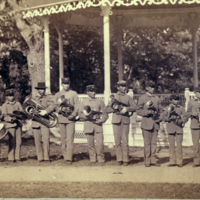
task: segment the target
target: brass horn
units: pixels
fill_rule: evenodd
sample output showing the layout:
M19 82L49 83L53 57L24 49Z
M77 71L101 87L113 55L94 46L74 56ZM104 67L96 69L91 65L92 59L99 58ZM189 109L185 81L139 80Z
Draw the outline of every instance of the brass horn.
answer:
M63 116L67 117L72 114L72 113L74 110L74 106L70 104L68 100L64 98L66 97L63 95L59 98L58 102L61 102L61 104L60 104L58 113L63 115Z
M88 119L90 121L94 122L94 123L102 118L102 112L100 111L96 111L92 110L90 106L88 104L86 107L85 105L83 112Z
M58 119L56 115L53 113L47 114L49 115L42 116L39 114L41 110L45 110L46 109L35 100L31 97L33 96L28 96L23 103L23 107L26 114L31 118L39 122L49 128L55 127L58 122Z
M111 101L111 106L114 111L116 114L120 114L121 110L125 107L127 107L129 106L125 104L120 102L120 101L117 100L113 94L111 94L109 98L110 103ZM128 116L131 117L133 114L133 112L128 112Z
M7 134L8 132L6 128L4 123L0 123L0 140L4 138Z

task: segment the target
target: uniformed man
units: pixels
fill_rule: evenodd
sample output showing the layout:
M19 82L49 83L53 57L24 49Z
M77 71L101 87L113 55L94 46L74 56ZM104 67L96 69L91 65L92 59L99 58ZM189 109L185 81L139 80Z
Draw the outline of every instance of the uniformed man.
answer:
M8 161L14 162L17 161L17 162L21 160L20 156L21 140L21 134L22 128L17 121L15 121L12 115L13 115L13 111L23 111L23 109L20 103L15 101L14 94L15 91L13 87L12 89L8 89L5 91L6 99L5 103L2 106L2 116L4 116L4 121L6 122L5 127L7 128L8 132L9 140L8 157Z
M68 78L62 78L62 85L63 89L57 93L56 92L55 99L55 104L57 104L57 109L56 109L58 113L59 126L61 137L62 152L63 154L64 159L67 163L68 164L72 164L73 158L73 145L75 130L75 119L78 114L79 101L78 97L77 92L74 91L70 89L70 79ZM65 117L59 110L61 102L66 100L72 107L73 105L74 109L72 113L68 116L66 115Z
M155 118L156 116L160 111L160 101L158 96L153 95L155 84L151 81L150 81L146 83L146 93L139 98L138 103L138 107L137 114L141 116L142 116L141 127L144 140L144 163L146 167L155 166L160 166L156 161L156 157L157 138L159 127L159 122L160 120Z
M33 119L32 122L32 128L34 136L35 144L36 148L37 156L38 161L41 162L45 161L46 162L50 162L49 157L50 148L49 147L49 128L45 126L39 122ZM54 112L54 102L50 96L45 94L46 88L45 83L43 82L38 82L38 86L34 88L37 89L38 94L34 97L31 97L35 100L42 106L47 109L43 110L41 110L39 114L42 116L44 116L50 114L53 110ZM43 148L41 143L41 142L43 143Z
M179 105L178 106L179 99L179 95L172 94L170 97L170 101L171 101L170 105L166 107L164 112L161 115L162 120L168 123L166 125L168 135L169 143L170 165L169 163L168 167L179 166L177 167L182 167L183 155L182 151L183 133L183 128L185 124L188 120L188 116L186 112L185 113L185 108ZM177 145L176 154L175 152L175 140Z
M190 100L188 104L187 110L189 118L190 116L191 118L191 125L190 125L192 137L193 145L193 167L199 167L200 165L200 148L199 144L200 134L200 117L199 119L200 113L200 87L195 87L194 90L195 98Z
M114 136L115 140L115 148L117 160L118 164L121 165L127 166L129 163L129 144L128 146L129 131L130 117L129 113L131 112L135 112L137 108L136 104L130 96L126 94L126 81L122 80L121 80L117 82L117 92L114 96L114 100L115 99L122 104L124 104L123 109L119 109L121 110L118 112L114 112L118 110L113 109L112 105L112 100L109 102L106 109L108 113L112 113L113 112L112 120Z
M90 162L94 162L99 161L97 162L103 163L105 162L104 151L104 147L103 143L104 139L103 134L103 129L102 124L108 119L108 115L105 111L105 105L103 101L95 97L96 93L96 89L94 84L92 84L86 86L86 91L88 96L89 97L80 103L79 114L80 119L84 121L84 132L86 136L88 143L89 152ZM99 115L102 117L98 117L97 118L98 114L92 118L91 117L93 111L102 113ZM93 140L96 140L96 151L95 148L95 141ZM88 106L90 107L89 111L87 110Z

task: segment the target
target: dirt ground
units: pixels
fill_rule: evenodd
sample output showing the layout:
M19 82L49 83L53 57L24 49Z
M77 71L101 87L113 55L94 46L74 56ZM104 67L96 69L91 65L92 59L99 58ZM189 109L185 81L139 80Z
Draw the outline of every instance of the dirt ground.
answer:
M8 145L8 138L6 137L2 140L0 140L0 166L10 165L15 166L49 166L47 165L56 166L65 166L66 162L63 159L62 155L61 146L54 143L50 143L50 159L51 163L39 163L37 160L36 151L34 143L34 140L32 136L27 136L22 137L21 154L21 161L23 162L17 163L11 163L7 161ZM102 163L97 163L91 164L89 161L88 149L87 144L74 144L74 150L73 163L72 165L77 167L82 166L88 166L93 165L98 166ZM143 165L143 147L129 147L129 151L130 165ZM108 146L105 146L104 149L106 162L103 166L110 166L117 165L116 161L115 150L114 148L108 148ZM169 161L169 149L163 147L157 149L157 153L158 163L163 164L167 164ZM193 157L192 147L183 147L183 159L184 157L183 164L185 166L191 166L193 161L192 157Z
M123 183L117 182L113 183L99 182L53 182L0 182L0 197L5 198L54 198L58 197L63 198L150 198L185 199L200 199L200 184L180 184L158 183L132 183L128 182ZM11 163L7 161L7 155L8 149L7 138L6 138L0 142L0 167L17 166L41 166L45 167L52 166L67 166L61 155L61 148L58 144L50 143L50 155L51 163L39 163L37 160L33 137L22 137L21 158L22 162L16 163ZM73 167L91 166L88 154L87 144L74 144L74 161L72 165ZM133 166L134 171L134 165L143 166L143 148L139 147L130 147L130 166ZM105 152L106 162L103 166L116 166L115 152L114 148L108 148L106 145L104 149ZM158 163L162 164L162 167L167 165L169 161L169 152L168 148L158 148L157 156L158 160ZM191 168L192 171L192 147L184 147L183 152L184 162L183 160L184 167ZM94 163L93 166L99 166L102 164ZM66 172L67 174L67 167Z

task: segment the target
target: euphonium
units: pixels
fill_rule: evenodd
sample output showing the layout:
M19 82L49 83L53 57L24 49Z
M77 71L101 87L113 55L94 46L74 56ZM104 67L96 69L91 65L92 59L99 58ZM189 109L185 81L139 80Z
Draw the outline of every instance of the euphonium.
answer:
M109 102L111 103L111 108L113 109L116 114L120 114L121 110L125 107L127 107L129 106L121 102L116 99L114 94L111 94L109 98ZM128 112L128 115L129 117L133 115L133 112Z
M42 116L39 114L41 110L45 110L46 109L30 96L28 96L23 103L23 107L26 114L31 118L39 122L49 128L55 127L58 121L58 120L57 116L53 113L47 114L49 115Z
M88 104L86 107L85 105L83 112L88 119L90 121L94 122L94 123L102 118L102 112L100 111L96 111L92 110L90 106Z

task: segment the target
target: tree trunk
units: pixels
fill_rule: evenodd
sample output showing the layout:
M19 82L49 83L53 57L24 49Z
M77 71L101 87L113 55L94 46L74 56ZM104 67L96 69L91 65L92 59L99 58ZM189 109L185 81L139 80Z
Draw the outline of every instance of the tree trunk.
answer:
M37 23L39 24L34 23L30 25L28 25L22 17L22 13L18 13L14 16L15 22L16 20L16 25L29 48L29 51L27 56L29 73L30 73L30 77L32 86L32 94L35 95L36 93L35 86L36 86L38 82L43 82L45 81L45 77L44 50L44 43L43 24L41 23Z

